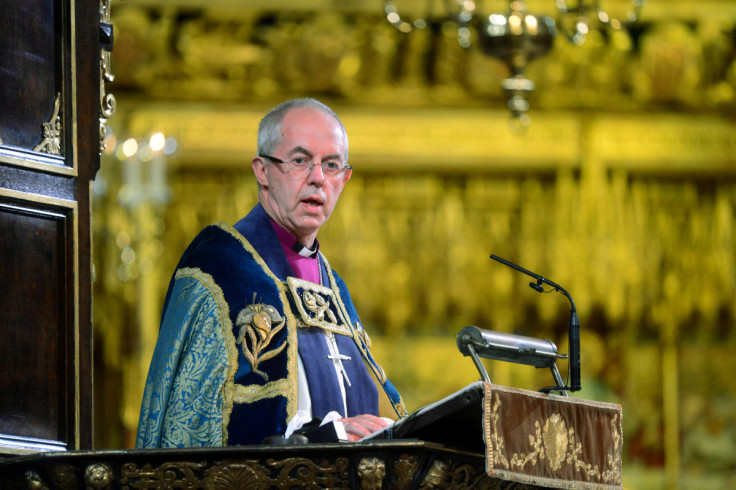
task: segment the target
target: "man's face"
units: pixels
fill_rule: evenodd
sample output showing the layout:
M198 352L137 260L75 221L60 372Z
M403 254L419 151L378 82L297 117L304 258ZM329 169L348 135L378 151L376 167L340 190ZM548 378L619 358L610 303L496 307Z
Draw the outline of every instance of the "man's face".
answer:
M336 177L326 177L320 165L316 165L306 174L299 174L288 165L271 162L261 157L255 157L252 162L253 169L261 188L261 202L270 217L296 237L302 244L311 247L319 229L329 218L344 186L351 176L351 170L347 170ZM346 140L339 123L328 114L309 108L297 108L287 113L282 124L282 141L271 156L287 162L297 157L303 157L312 162L339 161L345 163Z

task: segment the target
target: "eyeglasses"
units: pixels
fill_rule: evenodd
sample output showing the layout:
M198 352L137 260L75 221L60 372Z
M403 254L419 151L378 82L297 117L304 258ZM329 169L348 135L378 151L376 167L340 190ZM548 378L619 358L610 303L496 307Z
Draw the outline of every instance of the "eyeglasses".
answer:
M315 165L320 165L325 176L332 177L337 177L347 170L352 169L352 166L335 161L328 161L320 163L313 162L305 157L295 157L291 160L285 161L269 155L259 154L260 157L265 158L275 163L285 165L289 170L289 172L299 175L305 175L309 174Z

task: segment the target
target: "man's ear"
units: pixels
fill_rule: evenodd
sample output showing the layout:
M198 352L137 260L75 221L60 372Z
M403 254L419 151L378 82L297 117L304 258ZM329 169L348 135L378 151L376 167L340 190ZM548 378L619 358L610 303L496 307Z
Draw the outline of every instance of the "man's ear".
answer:
M251 163L253 171L256 177L259 186L264 187L268 187L268 180L266 174L266 163L263 158L257 156L253 158Z

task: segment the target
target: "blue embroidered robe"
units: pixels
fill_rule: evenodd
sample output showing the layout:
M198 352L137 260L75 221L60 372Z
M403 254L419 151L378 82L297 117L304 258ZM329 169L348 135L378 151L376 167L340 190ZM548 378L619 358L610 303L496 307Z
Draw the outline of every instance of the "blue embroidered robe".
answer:
M354 360L346 362L352 386L348 395L348 410L377 411L375 387L367 379L372 374L381 388L380 393L400 416L406 415L406 410L398 394L368 351L367 340L346 286L325 261L321 262L325 288L289 277L292 273L277 237L263 208L259 204L234 227L219 223L205 228L184 252L167 291L159 337L150 367L142 403L136 447L178 447L259 444L265 437L284 433L288 422L297 410L297 351L307 356L325 348L322 335L316 336L316 327L335 332L341 353L348 352ZM335 376L326 384L325 370L310 369L310 359L305 359L314 416L321 416L332 408L342 412ZM331 360L324 363L334 373Z

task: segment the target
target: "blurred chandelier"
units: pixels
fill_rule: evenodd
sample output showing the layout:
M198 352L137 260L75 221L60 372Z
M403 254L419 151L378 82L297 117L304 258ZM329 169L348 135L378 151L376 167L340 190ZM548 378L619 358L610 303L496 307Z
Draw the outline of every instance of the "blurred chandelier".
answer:
M477 34L478 44L485 55L499 59L509 67L511 76L502 81L502 87L507 95L507 105L515 120L522 125L529 125L527 96L535 89L535 84L525 76L525 69L530 61L547 53L551 48L559 31L568 41L576 45L583 45L590 30L619 30L625 28L625 24L637 21L644 0L631 0L631 8L623 21L610 17L597 0L580 0L574 1L556 0L557 22L553 17L528 13L524 2L520 0L509 0L507 13L482 14L474 0L444 0L445 14L437 19L433 19L431 13L437 0L426 0L427 16L409 21L402 17L394 0L384 0L384 9L388 21L401 32L409 33L417 29L425 29L433 20L454 20L458 27L458 43L463 48L471 48L473 29Z

